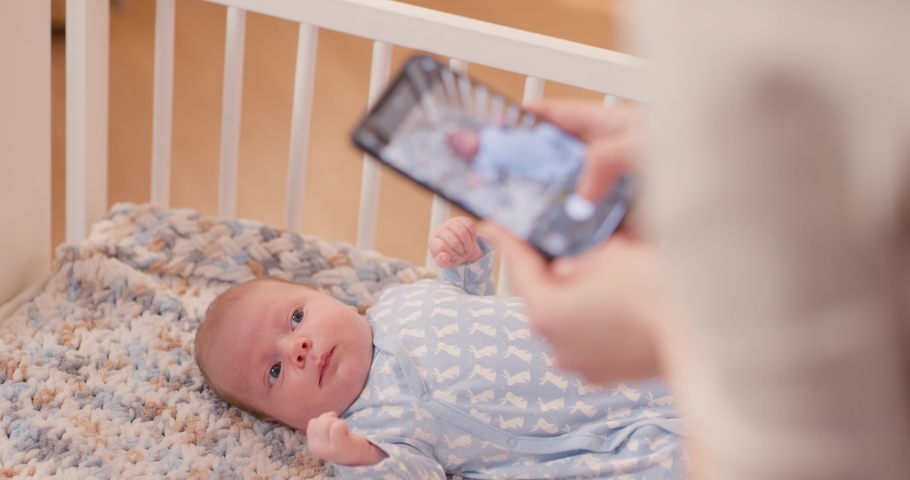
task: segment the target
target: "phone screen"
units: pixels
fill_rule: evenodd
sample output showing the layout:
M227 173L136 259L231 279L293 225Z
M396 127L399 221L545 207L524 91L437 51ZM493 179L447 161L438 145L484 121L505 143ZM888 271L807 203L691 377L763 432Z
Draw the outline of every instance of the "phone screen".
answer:
M409 60L380 100L353 132L353 140L357 146L422 185L477 216L495 221L535 246L548 258L575 255L604 240L613 233L628 210L632 184L628 176L622 177L604 199L595 205L582 203L573 193L587 148L581 141L548 122L540 120L511 101L465 75L456 73L433 58L419 55Z

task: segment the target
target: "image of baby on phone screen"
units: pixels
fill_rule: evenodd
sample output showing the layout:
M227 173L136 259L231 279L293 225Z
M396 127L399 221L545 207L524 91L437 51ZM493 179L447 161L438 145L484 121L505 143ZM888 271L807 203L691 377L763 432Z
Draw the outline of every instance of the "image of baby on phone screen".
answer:
M681 448L682 425L673 409L674 400L664 382L658 379L638 383L595 387L556 367L545 343L530 330L523 304L518 298L493 296L492 276L495 253L466 217L448 220L429 237L430 253L441 269L439 278L387 289L363 318L354 308L308 286L272 278L257 279L227 290L212 302L195 338L195 356L208 384L221 398L265 421L277 422L307 434L310 452L334 464L336 476L351 478L444 478L447 473L469 478L523 478L600 477L647 479L683 479L687 464Z
M450 134L448 138L449 145L458 156L472 164L473 170L485 181L490 183L500 181L503 175L510 174L519 175L543 183L564 183L578 174L586 151L585 145L577 139L548 123L539 123L529 128L488 125L477 128L461 128Z

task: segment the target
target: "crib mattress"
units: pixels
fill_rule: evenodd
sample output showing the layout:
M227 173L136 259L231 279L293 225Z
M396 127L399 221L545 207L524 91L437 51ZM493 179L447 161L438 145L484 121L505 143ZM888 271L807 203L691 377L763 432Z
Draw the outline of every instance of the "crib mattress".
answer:
M210 300L233 284L266 274L307 282L364 312L381 288L425 278L431 274L404 261L264 225L253 221L219 219L184 209L157 209L146 205L118 204L93 229L89 238L78 244L58 247L53 273L45 284L0 325L0 477L54 475L75 478L116 478L133 476L307 478L331 476L331 469L308 454L305 437L287 428L257 420L225 404L206 388L192 355L194 333Z

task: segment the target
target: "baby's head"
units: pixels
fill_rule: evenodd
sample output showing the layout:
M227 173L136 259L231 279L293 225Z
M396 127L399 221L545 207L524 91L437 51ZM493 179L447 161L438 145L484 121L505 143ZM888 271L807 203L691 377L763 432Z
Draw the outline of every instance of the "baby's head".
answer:
M473 160L480 148L480 137L477 130L465 128L461 128L449 135L448 140L449 145L456 154L468 161Z
M309 419L329 411L341 413L356 400L366 381L372 357L372 330L356 309L305 285L274 278L263 278L248 282L224 292L212 302L196 335L194 356L209 386L226 401L266 421L275 421L305 432Z

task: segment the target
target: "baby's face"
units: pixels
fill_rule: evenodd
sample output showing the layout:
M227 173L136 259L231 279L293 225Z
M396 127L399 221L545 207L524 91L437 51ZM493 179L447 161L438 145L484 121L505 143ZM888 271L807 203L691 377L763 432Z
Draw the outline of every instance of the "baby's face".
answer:
M212 382L229 394L265 414L265 420L276 421L305 432L309 420L325 412L332 411L340 414L356 400L366 381L372 357L372 331L368 324L354 309L327 295L302 286L275 281L263 281L249 286L213 334L209 357Z
M450 147L461 157L467 160L471 160L476 156L479 149L480 143L479 135L477 131L469 129L460 129L451 134L448 139Z

